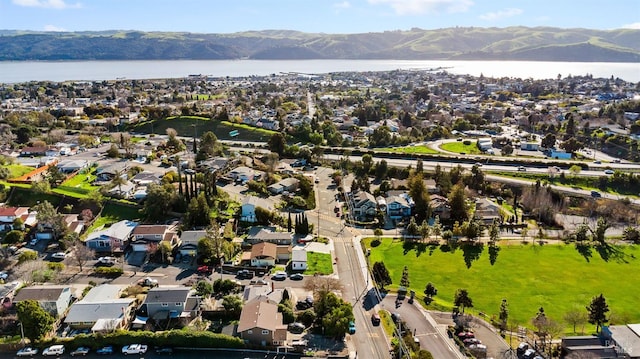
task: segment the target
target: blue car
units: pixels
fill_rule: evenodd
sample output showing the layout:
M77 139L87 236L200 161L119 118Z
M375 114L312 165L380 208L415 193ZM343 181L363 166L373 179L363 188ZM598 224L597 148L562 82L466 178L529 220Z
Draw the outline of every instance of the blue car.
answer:
M111 346L106 346L97 350L96 353L100 355L108 355L113 354L113 347Z
M348 327L349 334L355 334L356 330L355 323L354 321L350 321L349 324L349 329Z

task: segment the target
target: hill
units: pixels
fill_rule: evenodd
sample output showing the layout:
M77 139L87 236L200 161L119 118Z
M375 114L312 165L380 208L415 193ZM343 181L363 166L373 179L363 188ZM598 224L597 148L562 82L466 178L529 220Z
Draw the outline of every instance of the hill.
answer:
M385 59L424 60L428 59L577 61L612 62L640 62L640 30L624 29L613 30L565 29L547 27L469 28L456 27L432 30L417 29L372 33L342 34L307 33L284 30L251 31L228 34L209 34L170 32L112 31L96 32L33 32L0 30L0 61L41 60L80 60L231 59L245 58L260 59Z

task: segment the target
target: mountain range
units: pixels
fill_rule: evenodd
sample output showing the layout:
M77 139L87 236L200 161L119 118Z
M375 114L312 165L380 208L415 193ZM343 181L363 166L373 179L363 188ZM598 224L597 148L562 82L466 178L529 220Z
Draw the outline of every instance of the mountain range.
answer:
M456 27L432 30L417 29L353 34L308 33L286 30L250 31L226 34L213 34L169 32L113 31L89 32L44 32L9 30L0 30L0 61L47 60L161 60L192 59L196 60L241 59L384 59L411 60L510 60L600 62L640 62L640 29L597 30L577 28L569 29L546 27L518 27L496 28Z

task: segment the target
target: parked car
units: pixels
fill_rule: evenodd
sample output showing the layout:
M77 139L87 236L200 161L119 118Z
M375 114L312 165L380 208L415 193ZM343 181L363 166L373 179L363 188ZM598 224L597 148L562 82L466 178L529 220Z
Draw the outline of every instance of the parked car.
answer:
M305 326L302 323L296 322L289 324L287 329L291 332L295 334L299 334L303 332L305 330Z
M401 317L399 313L395 312L391 314L391 317L394 322L397 323L401 321Z
M374 312L371 317L372 323L375 327L376 326L380 325L381 321L379 314Z
M529 347L528 343L524 342L520 342L516 350L516 355L517 353L518 357L522 356L527 349L529 349Z
M0 271L0 280L4 280L3 281L7 279L8 277L8 273L4 271Z
M150 287L154 287L158 286L158 280L148 277L141 279L138 281L138 285L143 286Z
M591 191L591 197L595 198L599 198L603 196L597 191Z
M162 354L166 354L170 355L173 354L173 349L170 347L157 347L155 350L156 353L162 355Z
M303 275L299 273L294 273L296 274L292 274L289 278L292 280L303 280L304 278L304 276Z
M124 355L135 354L142 354L146 353L147 349L147 345L139 344L129 344L131 345L127 345L122 348L122 352Z
M102 347L97 350L96 353L100 355L108 355L113 354L113 347L111 346L104 346L106 347Z
M355 323L354 321L350 321L349 323L349 327L348 328L349 334L355 334L356 330Z
M51 255L51 258L57 260L64 260L66 257L66 253L62 252L56 252Z
M282 271L277 271L272 277L273 280L284 280L288 277L287 276L286 272Z
M70 355L73 356L79 355L83 355L83 356L89 353L90 349L87 347L79 347L74 350L75 351L70 352Z
M33 356L37 354L39 349L30 347L26 347L21 349L16 353L16 356L22 357L29 356Z
M213 272L213 267L205 265L204 265L197 267L197 271L199 274L206 275L211 275Z
M252 279L254 275L253 272L252 272L248 270L241 270L237 272L236 276L240 279Z
M43 350L42 355L45 356L50 356L61 355L64 353L65 349L64 345L53 345Z
M115 257L111 257L108 256L104 257L99 257L97 261L96 265L103 266L112 266L116 263L116 259Z
M527 359L533 359L534 355L535 357L536 351L534 349L530 348L526 350L523 355L522 358Z

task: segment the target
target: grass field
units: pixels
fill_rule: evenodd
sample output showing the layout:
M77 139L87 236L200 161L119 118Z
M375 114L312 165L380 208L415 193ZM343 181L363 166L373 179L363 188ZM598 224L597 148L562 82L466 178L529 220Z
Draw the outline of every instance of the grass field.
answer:
M436 154L441 153L425 145L418 145L416 146L396 147L392 147L375 149L374 151L398 153L409 154Z
M307 252L307 261L308 267L304 274L312 275L316 273L323 275L327 275L332 273L333 271L332 263L330 254L313 252Z
M101 187L91 185L91 182L96 179L95 171L89 174L82 172L70 178L61 184L63 186L73 188L77 188L85 190L90 192L91 191L99 189Z
M20 177L36 169L33 167L26 166L19 164L10 164L6 166L9 170L10 174L9 178L13 178Z
M470 145L466 145L461 141L459 142L450 142L442 144L440 147L442 150L452 152L458 153L473 154L482 154L481 150L477 148L475 141L472 141Z
M520 324L531 327L530 320L542 305L549 318L562 323L564 314L573 309L584 310L594 296L603 292L612 313L625 318L631 323L640 321L640 308L637 304L637 285L640 281L640 246L611 247L609 252L600 252L595 248L579 252L574 245L501 245L493 266L486 246L481 252L461 249L446 251L437 246L424 246L420 250L403 248L403 242L384 238L380 245L371 249L370 264L383 260L393 280L390 290L397 288L405 264L409 269L410 287L420 295L429 281L439 290L434 302L434 307L451 310L455 291L460 288L466 288L474 305L473 312L485 312L489 317L498 314L501 301L504 297L509 302L509 317L517 320ZM588 323L585 330L588 334L596 329ZM372 239L364 239L363 243L369 249ZM569 325L565 324L567 333L572 331Z
M128 206L111 203L106 203L100 217L93 223L91 227L87 229L85 233L90 233L94 230L101 227L108 226L116 222L123 220L135 220L141 218L137 208L133 208Z
M178 135L190 137L194 135L194 126L199 138L205 131L211 131L216 135L218 139L225 140L238 139L236 140L247 141L264 142L268 140L275 131L268 130L250 126L245 124L236 124L226 121L211 120L207 118L192 116L183 116L181 117L172 117L162 120L148 121L137 124L129 129L130 131L146 133L150 133L165 134L167 128L172 128L176 130ZM232 137L228 134L234 130L239 130L238 136Z

